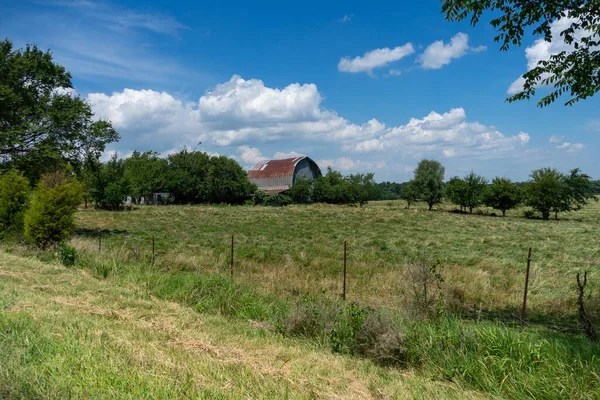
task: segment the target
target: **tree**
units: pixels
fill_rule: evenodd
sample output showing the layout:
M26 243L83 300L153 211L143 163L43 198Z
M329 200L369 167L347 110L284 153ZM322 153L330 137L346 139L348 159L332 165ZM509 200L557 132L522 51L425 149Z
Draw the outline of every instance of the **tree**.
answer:
M595 195L594 188L590 177L582 172L579 168L572 169L566 179L566 183L570 189L570 197L569 211L575 211L579 210L589 203L590 200L598 201L598 199Z
M410 205L414 202L416 202L418 197L418 193L416 185L414 179L402 185L400 194L400 198L408 203L406 209L410 209Z
M502 211L502 215L505 216L507 210L509 210L517 206L521 200L521 196L519 188L507 178L500 177L496 177L487 188L483 197L483 203L487 206Z
M473 209L481 204L483 200L483 194L487 185L487 180L483 177L471 171L464 179L466 186L466 207L468 207L471 214Z
M530 181L526 187L525 203L537 211L541 213L544 220L548 220L551 212L562 209L565 203L565 199L568 195L566 192L565 176L557 170L553 168L542 168L531 172Z
M367 203L369 199L373 196L375 190L374 177L373 173L364 174L358 173L356 174L352 174L347 177L348 184L349 200L350 204L354 204L358 203L360 207Z
M190 151L185 149L177 153L169 155L167 159L169 168L167 189L174 197L178 204L209 202L209 187L210 157L207 153L198 151Z
M81 203L83 194L83 187L78 181L63 171L43 175L33 194L31 204L24 215L25 237L42 248L62 242L71 235L75 228L75 213L77 206Z
M90 105L79 97L68 92L72 89L71 76L62 66L54 63L50 52L43 52L36 47L27 45L25 49L14 50L11 41L5 40L0 42L0 163L6 163L21 170L33 181L37 181L41 173L58 165L69 164L78 169L89 154L98 155L105 150L106 144L118 140L119 136L108 121L94 121Z
M303 177L300 177L293 183L287 194L293 201L295 203L309 203L312 199L312 181L309 180Z
M535 67L523 75L524 83L522 91L507 99L510 102L530 98L535 95L538 85L552 86L552 91L538 102L538 106L543 107L549 105L562 95L568 93L571 97L565 105L572 105L578 101L593 96L600 88L600 4L599 0L443 0L442 11L449 21L462 21L470 16L471 25L476 25L486 11L494 17L490 23L499 32L494 41L500 42L502 51L508 50L511 45L521 46L525 32L530 32L535 36L540 36L547 42L557 39L552 24L559 22L566 27L558 34L569 48L551 56L546 60L539 61Z
M445 187L445 197L451 201L451 202L460 206L460 211L466 210L468 205L467 194L468 189L467 184L464 180L458 177L454 177L449 180Z
M142 153L134 151L132 155L125 160L125 166L124 177L129 184L130 192L129 194L137 198L138 202L142 196L148 199L152 198L153 193L167 191L169 167L168 161L160 157L158 153L149 151Z
M242 203L252 195L257 190L256 185L252 184L247 177L246 173L237 161L225 156L219 156L217 157L210 157L209 164L209 170L207 182L208 184L208 201L215 203L223 203L238 204Z
M423 200L427 202L430 211L434 205L440 203L442 199L444 186L443 182L445 169L438 161L432 160L422 160L418 165L414 173L414 181L418 192Z
M0 176L0 232L7 230L20 230L23 225L23 214L27 204L30 189L28 180L21 173L16 170L11 170Z
M85 174L86 180L86 184L91 195L95 202L97 207L109 210L119 210L124 199L129 193L129 183L125 175L125 161L119 158L116 152L107 163L102 163L96 158L89 158L85 167L87 171Z

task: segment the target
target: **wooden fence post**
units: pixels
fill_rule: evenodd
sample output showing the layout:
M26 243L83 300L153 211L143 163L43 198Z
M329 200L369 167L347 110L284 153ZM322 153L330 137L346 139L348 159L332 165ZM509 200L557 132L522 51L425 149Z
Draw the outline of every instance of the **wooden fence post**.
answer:
M232 233L231 240L231 276L233 279L234 269L234 236Z
M522 327L524 326L526 307L528 288L530 271L530 267L532 248L529 248L528 255L527 264L526 275L525 284L521 314L520 318L521 326Z
M347 268L347 242L345 239L344 244L344 260L343 279L343 290L342 297L344 301L346 298L346 288Z

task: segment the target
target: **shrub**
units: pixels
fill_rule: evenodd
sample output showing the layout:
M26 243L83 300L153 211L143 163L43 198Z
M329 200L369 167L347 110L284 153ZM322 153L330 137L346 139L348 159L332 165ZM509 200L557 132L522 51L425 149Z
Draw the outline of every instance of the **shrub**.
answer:
M324 339L332 328L334 320L340 311L340 304L335 302L321 301L313 297L305 297L298 302L294 310L287 319L285 331L290 335L311 338L319 338Z
M440 314L443 310L441 285L443 282L443 278L439 272L440 261L424 256L409 263L404 271L402 279L404 290L404 299L406 311L412 314L416 317L433 317Z
M358 349L357 342L357 334L362 327L364 322L367 317L369 310L353 302L343 308L336 318L330 333L329 337L332 349L335 352L346 354L356 354Z
M360 329L357 331L355 340L358 353L373 360L382 365L395 365L407 363L408 357L405 341L405 336L401 331L398 325L389 314L382 311L373 311L368 314L364 320Z
M29 192L29 181L19 172L15 170L11 170L0 177L0 231L11 230L20 230L23 225L23 216L27 203Z
M33 194L31 204L24 217L25 235L27 239L42 248L62 242L71 235L75 228L75 215L76 207L81 203L83 195L82 185L64 172L57 172L43 175Z
M68 267L74 265L76 261L77 257L77 252L75 248L71 246L67 245L63 243L58 250L58 256L60 261L63 265Z

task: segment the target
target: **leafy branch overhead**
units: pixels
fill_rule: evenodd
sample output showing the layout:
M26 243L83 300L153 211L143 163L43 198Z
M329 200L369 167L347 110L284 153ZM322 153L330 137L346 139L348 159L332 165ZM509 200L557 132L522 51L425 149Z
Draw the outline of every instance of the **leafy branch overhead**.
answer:
M526 33L531 31L532 35L541 37L547 42L558 40L562 41L570 48L550 55L548 59L539 61L536 66L523 75L524 82L522 91L508 98L508 102L533 98L539 86L548 86L552 91L537 102L539 107L547 106L565 94L571 98L564 105L572 105L580 100L591 97L600 90L600 0L443 0L442 11L449 21L460 21L470 18L471 26L478 24L486 11L495 17L489 22L498 32L495 41L501 43L501 50L506 51L512 46L521 46ZM566 28L560 31L559 38L553 36L552 24L561 21L565 23Z

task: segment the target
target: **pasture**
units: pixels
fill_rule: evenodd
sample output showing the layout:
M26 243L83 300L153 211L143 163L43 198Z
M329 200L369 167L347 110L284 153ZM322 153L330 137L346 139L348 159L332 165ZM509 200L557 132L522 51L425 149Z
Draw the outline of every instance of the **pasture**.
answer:
M446 303L451 310L468 316L509 318L519 313L522 300L528 247L533 248L527 318L532 321L576 327L576 297L575 272L586 270L590 272L591 302L597 302L600 285L600 205L595 202L580 212L561 215L557 222L522 218L522 210L514 210L505 217L490 216L493 210L482 209L483 215L466 215L449 212L453 207L447 203L432 213L421 207L406 210L402 202L370 202L362 208L319 204L278 207L186 206L139 207L130 212L112 212L81 209L77 216L78 229L72 242L75 247L93 253L98 251L98 229L103 231L102 257L125 262L151 262L152 234L156 244L155 266L160 269L229 274L230 265L231 235L235 235L234 279L258 286L264 291L286 298L313 292L337 297L341 292L343 264L343 241L347 240L348 300L401 310L406 289L403 285L403 272L406 266L422 257L436 260L442 277Z

